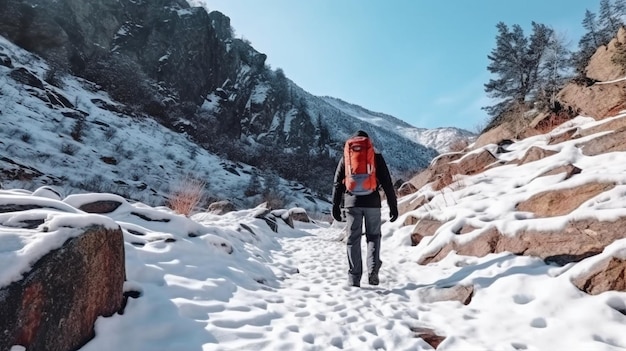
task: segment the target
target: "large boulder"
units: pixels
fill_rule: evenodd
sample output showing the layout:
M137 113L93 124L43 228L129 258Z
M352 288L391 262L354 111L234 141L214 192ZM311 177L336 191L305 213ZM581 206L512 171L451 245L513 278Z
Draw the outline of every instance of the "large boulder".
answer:
M30 351L63 350L76 350L89 341L94 335L94 323L99 316L111 316L121 309L123 301L123 287L125 276L123 235L120 228L110 229L98 225L84 228L84 233L65 242L63 246L48 253L32 264L32 269L23 275L22 279L0 289L0 340L0 350L9 350L14 345L21 345Z

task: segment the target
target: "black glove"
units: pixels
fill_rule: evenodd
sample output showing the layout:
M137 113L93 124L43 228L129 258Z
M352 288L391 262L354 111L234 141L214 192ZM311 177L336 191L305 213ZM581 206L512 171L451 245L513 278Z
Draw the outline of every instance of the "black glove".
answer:
M390 206L390 213L389 211L390 218L390 222L394 222L398 217L398 211L397 206Z
M332 210L332 214L333 218L337 221L342 221L341 214L341 210L339 206L337 205L333 205Z

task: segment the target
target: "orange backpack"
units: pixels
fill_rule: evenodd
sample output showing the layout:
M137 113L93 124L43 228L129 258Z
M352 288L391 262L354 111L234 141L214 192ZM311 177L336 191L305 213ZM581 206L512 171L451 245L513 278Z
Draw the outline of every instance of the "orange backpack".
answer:
M367 195L377 190L377 184L375 164L375 155L374 148L369 138L364 136L356 136L347 140L344 147L345 177L344 181L347 191L355 195Z

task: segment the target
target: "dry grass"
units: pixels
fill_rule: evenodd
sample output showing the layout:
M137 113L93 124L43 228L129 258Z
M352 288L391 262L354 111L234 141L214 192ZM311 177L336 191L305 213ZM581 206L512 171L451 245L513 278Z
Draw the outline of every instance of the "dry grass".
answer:
M197 207L203 200L205 196L205 190L206 182L198 178L190 176L187 176L176 185L168 200L168 206L177 213L187 216L187 217L191 215Z

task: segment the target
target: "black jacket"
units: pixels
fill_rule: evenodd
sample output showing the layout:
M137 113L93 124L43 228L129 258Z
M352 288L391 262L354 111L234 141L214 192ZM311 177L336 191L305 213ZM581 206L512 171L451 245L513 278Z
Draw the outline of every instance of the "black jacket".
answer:
M340 206L343 195L343 207L366 207L370 208L375 207L381 208L381 198L378 190L368 195L357 196L347 192L343 181L345 177L345 164L342 156L337 167L334 178L334 183L332 199L333 199L333 206ZM397 208L397 199L389 171L383 156L379 153L375 153L375 166L378 185L384 190L390 208Z

